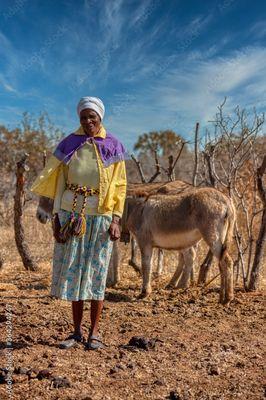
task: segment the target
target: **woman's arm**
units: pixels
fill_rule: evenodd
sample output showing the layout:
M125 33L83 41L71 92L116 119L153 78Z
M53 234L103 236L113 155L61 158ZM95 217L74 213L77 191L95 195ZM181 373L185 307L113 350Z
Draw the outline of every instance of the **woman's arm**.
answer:
M126 195L126 189L127 183L125 161L121 161L115 164L112 179L112 184L114 188L114 196L113 194L114 202L113 215L117 216L121 218L123 213L124 206Z
M56 191L54 200L53 211L53 215L57 214L59 211L61 207L61 202L62 196L65 190L66 186L66 173L65 168L63 164L62 163L59 167L60 169L58 175L56 186Z
M64 243L60 235L60 231L61 227L60 222L58 215L58 213L61 207L61 202L62 196L65 190L66 184L66 176L65 167L61 164L59 168L60 168L56 185L56 192L54 200L53 211L53 231L55 240L59 243Z
M119 229L120 222L123 212L124 204L126 196L126 183L127 185L126 176L126 172L125 163L126 162L122 161L115 164L114 170L112 178L112 183L114 190L114 204L112 221L109 230L111 240L115 241L120 238L120 227Z

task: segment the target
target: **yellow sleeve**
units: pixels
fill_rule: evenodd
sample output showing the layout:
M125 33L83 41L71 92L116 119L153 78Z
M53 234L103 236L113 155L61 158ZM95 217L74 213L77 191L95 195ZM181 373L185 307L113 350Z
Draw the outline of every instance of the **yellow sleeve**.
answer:
M62 164L58 167L59 169L58 175L57 179L55 196L54 201L53 210L53 214L58 213L61 207L61 202L62 196L65 190L66 186L66 178L67 180L66 172L66 168L68 168L64 165Z
M123 161L119 161L121 162L116 163L114 167L113 175L112 179L114 186L114 193L113 197L114 199L114 203L113 214L118 215L116 216L122 217L124 206L126 195L126 188L127 184L126 171L125 162Z
M55 195L57 179L58 177L59 167L61 163L56 157L52 155L48 160L46 165L44 169L42 170L33 183L30 190L38 195L43 196L54 199Z

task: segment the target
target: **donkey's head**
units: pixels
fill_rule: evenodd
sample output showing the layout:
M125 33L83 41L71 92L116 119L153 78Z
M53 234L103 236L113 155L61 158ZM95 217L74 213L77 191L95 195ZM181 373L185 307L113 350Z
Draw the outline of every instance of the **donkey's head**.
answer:
M36 217L39 221L40 222L44 224L49 220L52 218L53 202L53 200L46 197L41 196L39 199L39 201L36 213Z
M129 241L127 238L131 230L134 234L134 228L133 230L132 226L136 227L135 226L134 222L132 225L132 221L136 222L137 221L139 222L135 224L140 224L141 217L142 215L142 211L145 204L145 198L136 198L128 196L125 201L125 202L124 210L121 222L122 228L121 241L125 241L125 243ZM125 240L122 239L125 237Z

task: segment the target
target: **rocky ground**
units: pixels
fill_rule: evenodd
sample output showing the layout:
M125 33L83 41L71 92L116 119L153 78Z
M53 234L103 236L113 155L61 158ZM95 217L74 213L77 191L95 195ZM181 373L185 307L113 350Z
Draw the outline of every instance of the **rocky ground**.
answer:
M67 350L58 349L58 342L66 337L72 329L70 307L68 302L56 300L49 297L50 273L49 263L42 263L38 272L28 273L20 267L9 265L1 272L0 298L1 344L0 399L100 400L153 399L205 400L210 399L264 399L263 374L265 334L263 322L263 297L261 292L246 294L237 290L235 301L228 307L218 306L218 282L204 292L196 288L183 292L165 290L164 286L169 278L168 273L154 282L154 292L148 300L137 300L141 279L124 263L122 273L122 283L115 289L108 290L101 326L102 335L107 348L99 351L85 351L83 345ZM6 367L11 361L14 368L12 375L12 397L8 393ZM142 348L127 345L133 336L140 336L145 338ZM85 335L89 327L89 305L87 302L84 323ZM12 337L12 344L7 346L8 335Z
M23 267L15 245L12 225L1 227L0 250L5 262L0 274L0 399L63 400L108 400L145 399L214 400L235 399L248 400L263 399L265 395L263 377L265 330L263 322L264 305L262 292L248 293L236 289L236 299L228 308L218 304L219 279L214 280L205 291L196 288L183 292L165 290L164 288L175 268L177 255L170 252L165 255L164 275L153 282L154 291L148 300L137 300L142 280L128 264L128 248L121 244L121 282L117 288L108 290L101 325L101 332L107 348L99 351L85 351L83 345L67 350L58 349L58 345L72 330L70 306L68 302L56 300L49 297L53 243L50 224L40 225L35 218L35 206L25 212L24 225L30 249L38 264L38 272L27 272ZM89 329L89 306L87 302L84 318L84 329L86 337ZM142 347L126 346L134 336L144 337L147 342L134 341ZM8 394L7 373L10 366L12 374L12 393ZM206 254L207 249L201 246L198 250L198 265ZM213 266L211 276L217 275L217 268ZM262 287L266 285L262 278Z

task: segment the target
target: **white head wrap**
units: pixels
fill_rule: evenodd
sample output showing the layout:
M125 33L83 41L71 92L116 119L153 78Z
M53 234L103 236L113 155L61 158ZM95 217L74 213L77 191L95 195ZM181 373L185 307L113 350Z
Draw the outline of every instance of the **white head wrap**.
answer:
M93 97L82 97L79 102L77 108L78 115L80 116L81 111L85 109L91 109L98 113L99 117L100 115L101 120L103 119L105 111L105 108L103 103L99 98Z

